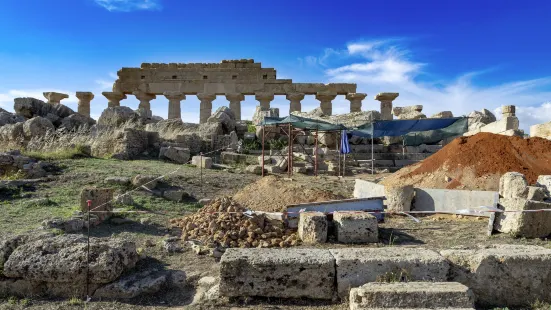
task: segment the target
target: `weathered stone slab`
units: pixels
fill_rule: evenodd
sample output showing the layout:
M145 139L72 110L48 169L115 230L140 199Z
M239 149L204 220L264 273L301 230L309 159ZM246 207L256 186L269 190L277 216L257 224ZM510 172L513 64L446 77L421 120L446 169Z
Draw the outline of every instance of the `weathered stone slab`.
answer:
M503 233L509 233L519 237L536 238L541 238L549 236L551 233L551 212L504 212L497 214L494 226L495 229ZM542 209L551 209L551 203L542 202L520 198L509 198L507 199L501 199L499 203L501 207L504 211L522 211Z
M456 282L396 282L392 283L368 283L360 287L351 289L349 302L351 310L382 308L446 308L450 307L463 308L470 308L474 307L474 295L470 289L464 285Z
M364 180L356 179L355 182L353 197L358 198L385 197L385 189L384 185L382 185Z
M112 283L106 285L97 289L94 294L94 297L98 298L117 299L129 299L140 295L157 293L166 282L167 282L168 272L164 271L148 270L126 276L125 276Z
M378 221L376 217L368 213L362 212L333 212L333 220L335 227L338 242L347 243L374 243L378 242Z
M85 283L87 276L87 241L86 237L75 235L61 235L55 237L34 241L17 247L9 257L4 265L3 274L8 277L15 278L21 278L31 281L40 281L52 283ZM138 259L135 243L113 239L90 238L90 283L108 283L118 278L124 271L134 267Z
M455 212L459 210L473 209L474 210L480 209L481 206L496 206L499 200L499 196L498 192L488 191L453 190L443 189L415 188L415 202L413 203L415 211L438 211ZM485 216L489 217L490 213L477 213L476 216Z
M334 293L335 259L328 250L291 248L281 249L266 249L262 248L244 249L231 248L226 250L220 261L220 295L229 297L244 296L255 296L285 298L331 299Z
M302 212L299 219L298 232L300 238L305 244L309 244L324 243L327 241L328 229L328 222L325 214L321 212Z
M551 249L536 246L520 245L494 245L487 248L464 250L445 250L440 253L449 260L450 264L449 280L459 282L467 286L473 290L477 300L481 305L502 306L524 306L529 305L537 301L551 302L551 268Z
M369 282L376 282L378 278L385 277L392 273L407 275L408 279L412 281L446 281L449 268L447 261L437 253L433 251L419 248L409 248L387 247L385 248L357 248L335 249L329 250L336 260L337 290L340 297L347 296L351 288L360 286Z

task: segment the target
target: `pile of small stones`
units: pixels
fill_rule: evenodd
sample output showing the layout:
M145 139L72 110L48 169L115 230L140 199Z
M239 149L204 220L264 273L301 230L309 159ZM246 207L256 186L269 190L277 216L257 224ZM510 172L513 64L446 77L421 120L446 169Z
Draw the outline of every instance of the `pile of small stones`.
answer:
M240 247L244 248L253 247L284 247L295 246L299 244L299 238L294 230L286 229L283 222L268 218L263 214L244 213L249 211L228 197L224 197L213 201L198 212L192 215L170 221L172 225L182 228L182 236L183 240L199 241L205 245L211 247L216 247L220 246L225 248L234 247Z

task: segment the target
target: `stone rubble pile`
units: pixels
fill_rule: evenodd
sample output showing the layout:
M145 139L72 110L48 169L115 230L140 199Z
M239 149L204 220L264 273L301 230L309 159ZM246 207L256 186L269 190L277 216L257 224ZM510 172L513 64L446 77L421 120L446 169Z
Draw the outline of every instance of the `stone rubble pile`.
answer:
M243 213L248 211L228 197L224 197L213 201L195 214L178 219L173 219L169 222L175 226L182 228L182 236L183 240L196 240L201 242L208 247L216 247L220 246L225 248L236 247L248 248L253 247L260 247L264 248L275 247L285 247L298 245L299 241L297 235L293 230L285 229L283 222L269 218L263 214L253 214L248 216Z
M44 177L51 173L55 169L54 166L46 162L39 161L35 159L22 155L21 152L16 150L3 153L0 153L0 176L18 173L22 173L24 177L29 178L39 178Z

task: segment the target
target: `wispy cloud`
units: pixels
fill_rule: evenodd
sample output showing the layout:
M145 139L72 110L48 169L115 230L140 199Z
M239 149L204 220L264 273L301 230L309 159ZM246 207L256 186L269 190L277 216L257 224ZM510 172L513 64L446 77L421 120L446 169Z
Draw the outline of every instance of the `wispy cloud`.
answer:
M475 72L458 72L457 76L446 81L428 80L426 72L429 63L413 59L414 52L403 46L404 41L399 39L389 39L349 43L346 47L331 54L323 59L327 67L319 66L324 69L328 82L346 82L358 84L358 92L368 93L371 98L379 92L399 92L401 96L394 102L395 106L403 106L420 104L424 106L424 112L428 115L445 110L450 110L456 115L464 115L483 108L495 110L504 105L512 104L517 106L517 114L523 129L528 130L530 125L551 120L551 76L510 82L481 87L474 81L499 70L497 67L485 68ZM333 113L346 113L348 105L344 98L336 98ZM365 99L363 110L378 110L378 102ZM331 65L333 55L338 55L339 65ZM324 50L320 57L328 55Z
M94 0L97 4L101 6L111 12L128 12L133 11L144 10L157 11L162 10L162 6L159 0Z

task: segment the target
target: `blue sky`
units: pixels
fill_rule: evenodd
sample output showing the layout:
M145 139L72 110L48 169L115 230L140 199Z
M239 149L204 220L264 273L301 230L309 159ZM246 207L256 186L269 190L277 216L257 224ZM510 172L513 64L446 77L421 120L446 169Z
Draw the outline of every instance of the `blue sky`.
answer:
M385 1L225 1L135 0L3 0L0 9L0 107L11 109L14 96L41 96L42 91L92 91L97 95L92 104L92 114L97 117L106 106L106 101L100 92L109 90L119 68L139 66L143 62L218 62L223 59L253 58L267 67L275 67L279 78L291 78L297 82L356 82L359 91L368 93L362 110L379 110L378 102L372 99L377 92L401 92L394 106L423 104L427 115L448 109L459 115L484 108L496 111L501 105L516 104L522 127L551 120L551 67L549 31L551 27L551 1L481 0L475 1L407 0ZM189 96L182 104L184 120L197 122L199 106L196 98ZM158 97L152 104L154 113L166 117L168 104L165 98ZM256 102L252 96L248 96L242 109L244 118L252 116ZM347 112L349 103L343 98L336 98L333 113ZM288 102L281 95L271 104L281 109L283 115L288 108ZM303 111L315 108L319 104L313 97L303 101ZM130 95L122 104L135 108L138 101ZM73 95L65 103L76 110L76 100ZM228 103L220 96L214 103L215 108Z

